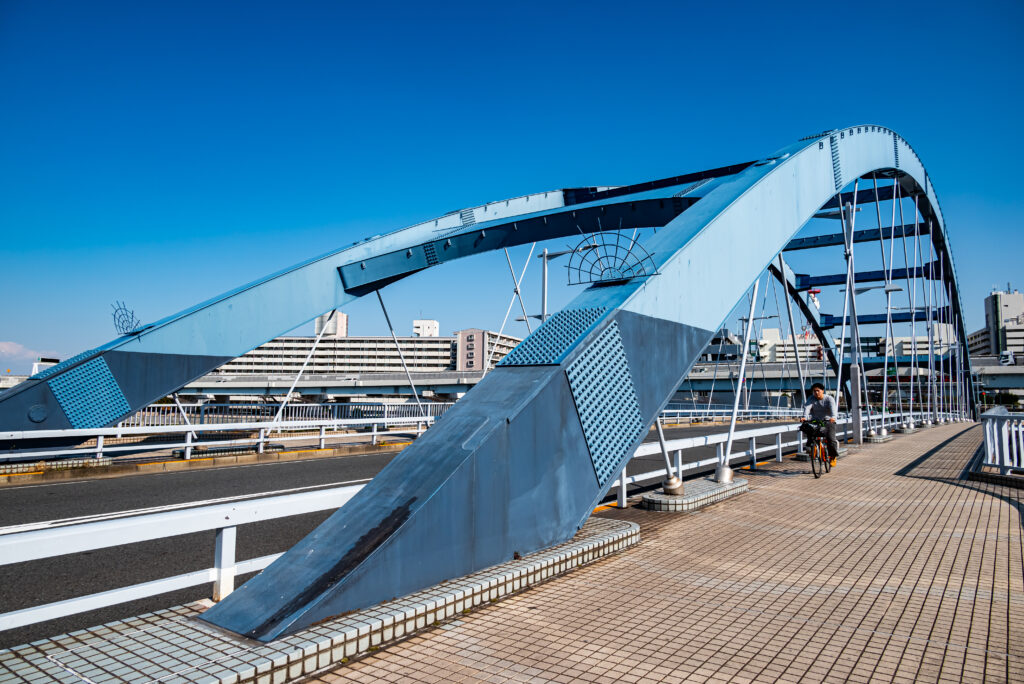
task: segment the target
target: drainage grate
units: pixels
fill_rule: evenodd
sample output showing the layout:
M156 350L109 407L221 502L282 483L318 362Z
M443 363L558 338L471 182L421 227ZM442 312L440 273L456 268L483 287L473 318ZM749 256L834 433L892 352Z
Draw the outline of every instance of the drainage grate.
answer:
M565 371L574 399L599 486L605 488L615 475L620 463L644 430L636 393L617 323L613 322Z
M475 225L476 222L474 209L469 208L460 210L460 219L463 226L468 226Z
M558 364L571 347L605 314L606 308L564 309L551 316L545 323L522 342L497 365L503 366L542 365Z
M105 426L120 417L130 412L130 407L103 357L98 357L54 378L48 384L73 428L96 428Z

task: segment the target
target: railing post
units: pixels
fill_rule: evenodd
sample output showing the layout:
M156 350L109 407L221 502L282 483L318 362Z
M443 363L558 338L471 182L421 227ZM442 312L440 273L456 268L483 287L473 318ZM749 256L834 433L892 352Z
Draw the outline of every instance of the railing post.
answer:
M757 455L756 438L748 438L748 449L750 453L751 463L750 467L752 471L757 469Z
M1000 447L1003 457L1000 465L1001 473L1006 474L1009 470L1012 465L1009 444L1009 420L1004 418L999 420L1000 442Z
M782 433L781 432L776 434L775 438L776 454L776 461L781 463L783 460Z
M104 436L100 434L97 438L97 444L96 459L102 459L102 454L104 443Z
M321 424L319 432L319 449L325 449L325 438L326 426Z
M682 478L682 449L678 449L675 453L675 471L676 477Z
M377 445L378 441L377 440L377 423L373 423L372 428L371 435L372 433L371 442L372 445Z
M190 460L192 453L192 432L190 430L186 434L186 446L184 452L184 460Z
M624 466L619 478L619 485L617 501L617 508L624 509L627 505L627 486L626 482L627 474L627 470Z
M261 427L259 431L258 446L257 450L259 454L263 454L265 449L265 439L266 429Z
M216 574L213 591L213 601L220 601L234 590L235 569L236 527L221 528L217 530L214 567Z
M982 418L985 450L985 465L995 465L995 457L994 437L992 428L993 420Z

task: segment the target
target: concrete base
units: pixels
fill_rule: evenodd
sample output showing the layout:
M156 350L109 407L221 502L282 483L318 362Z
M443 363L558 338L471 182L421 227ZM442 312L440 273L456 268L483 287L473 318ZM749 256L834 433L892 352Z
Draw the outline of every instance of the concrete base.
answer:
M689 512L745 492L749 490L747 480L741 479L736 479L727 484L715 482L712 478L705 478L685 482L684 495L668 495L661 492L653 492L642 495L642 506L652 511L671 512Z
M902 434L912 434L917 431L917 427L911 427L903 428L897 427L892 429L892 431Z
M264 644L223 632L195 618L213 603L204 601L65 635L0 652L0 682L94 682L159 682L218 684L257 684L295 681L338 666L354 658L495 601L639 543L639 526L630 522L591 517L572 541L413 594L322 623L284 639Z
M876 435L874 436L865 436L865 441L869 443L875 443L873 444L884 443L890 441L893 439L891 435L887 435L883 436Z

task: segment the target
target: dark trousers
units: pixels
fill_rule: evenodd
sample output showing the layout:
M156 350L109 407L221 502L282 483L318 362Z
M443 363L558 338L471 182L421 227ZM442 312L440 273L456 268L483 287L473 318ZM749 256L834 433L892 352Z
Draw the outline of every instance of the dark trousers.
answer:
M824 428L820 428L826 437L828 451L830 459L838 459L838 445L836 435L836 424L831 422L826 422ZM819 428L807 422L803 422L799 428L807 436L809 441L816 438Z

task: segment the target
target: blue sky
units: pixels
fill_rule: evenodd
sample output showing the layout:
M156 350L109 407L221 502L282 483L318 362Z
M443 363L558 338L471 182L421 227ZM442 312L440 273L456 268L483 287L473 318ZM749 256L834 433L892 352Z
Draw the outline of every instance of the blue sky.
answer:
M110 303L123 299L145 323L317 253L465 206L531 192L581 185L623 184L757 158L812 132L859 123L878 123L900 131L921 155L938 189L955 252L969 329L983 325L982 299L995 284L1024 287L1020 220L1024 207L1013 171L1023 152L1020 131L1023 3L915 3L851 6L847 3L629 3L383 4L231 2L41 2L0 1L0 234L0 371L24 372L37 354L68 356L114 338ZM389 287L385 293L393 319L407 335L414 317L438 318L444 333L470 326L498 328L508 302L508 274L501 253L469 260ZM375 301L349 307L354 335L386 332ZM524 294L536 302L539 274L532 264ZM551 306L566 302L574 292L556 286ZM522 264L527 248L517 248L512 258Z

